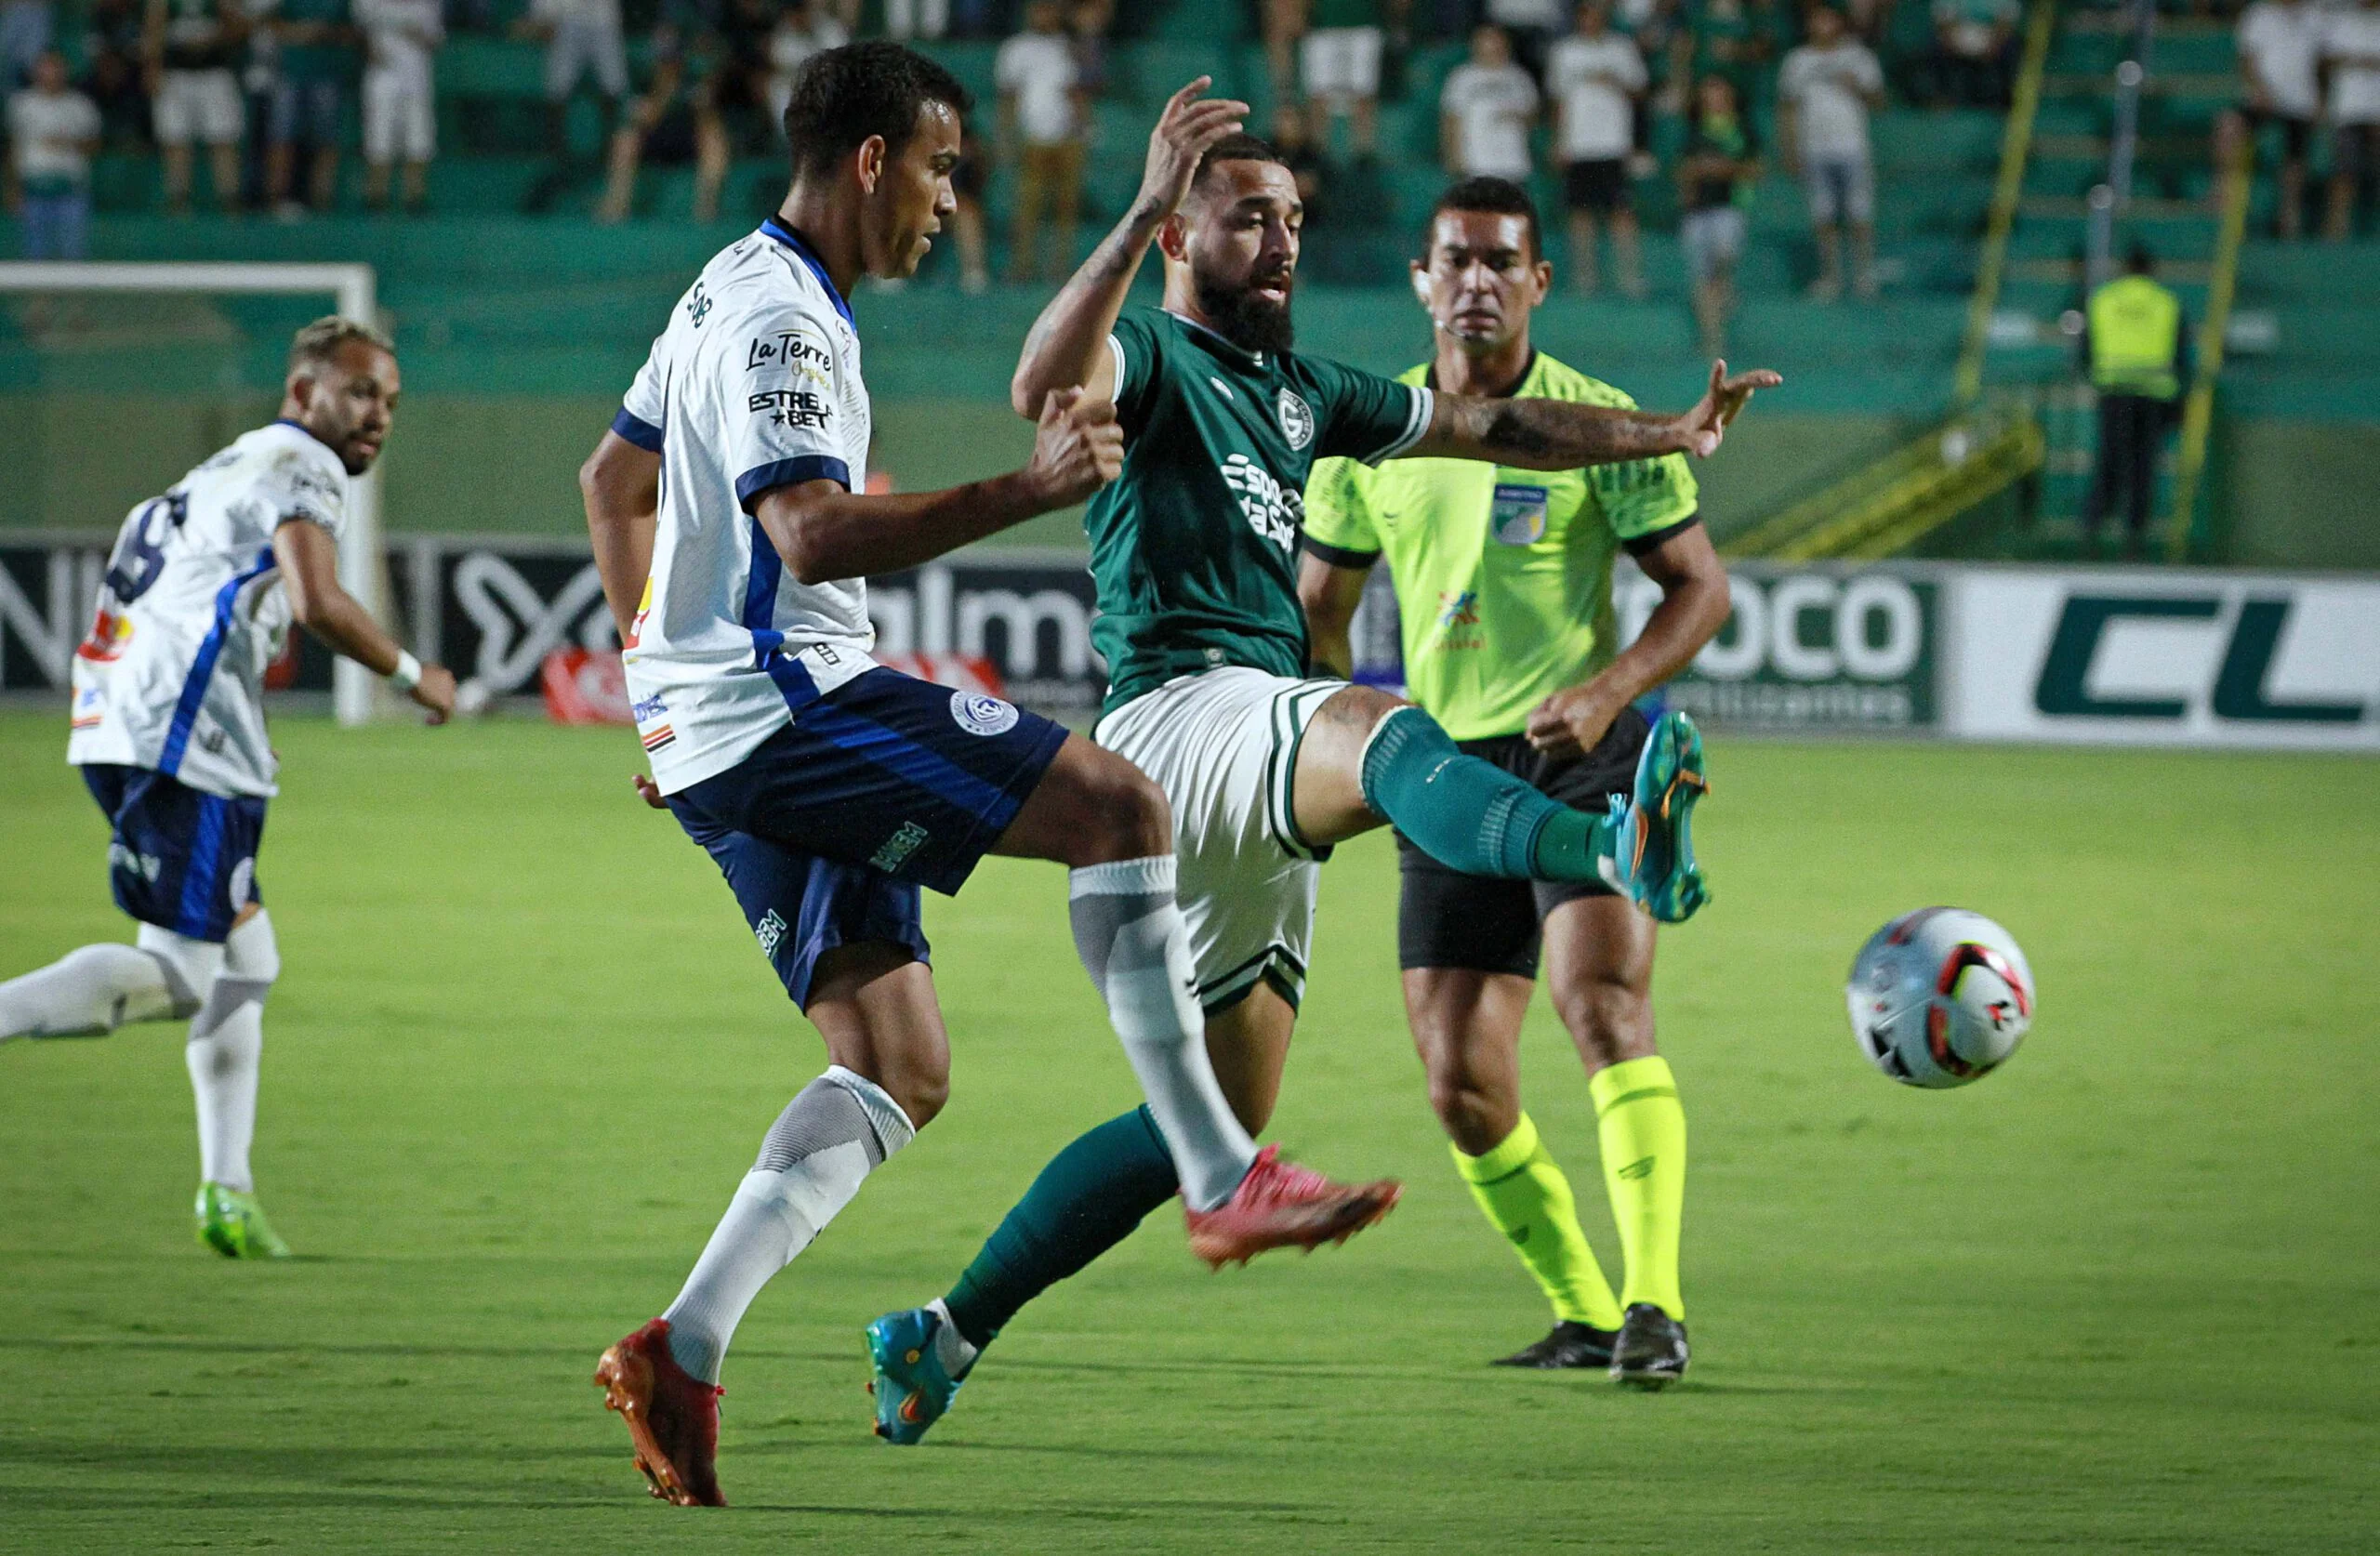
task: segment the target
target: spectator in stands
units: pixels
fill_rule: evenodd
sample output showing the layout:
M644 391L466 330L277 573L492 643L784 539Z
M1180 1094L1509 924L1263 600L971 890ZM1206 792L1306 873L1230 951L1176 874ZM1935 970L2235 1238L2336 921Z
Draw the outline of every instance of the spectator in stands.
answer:
M1327 220L1329 165L1311 138L1307 119L1295 103L1282 102L1275 108L1271 125L1270 143L1295 181L1302 211L1302 231L1310 236Z
M24 257L33 260L79 260L86 257L90 160L99 142L101 124L96 104L70 86L65 58L52 48L36 57L30 86L8 96L7 102L10 204L20 213Z
M569 105L582 80L591 82L598 97L602 142L608 144L615 130L621 101L628 94L628 74L619 0L531 0L527 15L515 24L517 32L544 42L545 138L552 165L527 202L532 210L544 210L570 180Z
M1542 81L1548 50L1554 38L1567 32L1571 7L1568 0L1484 0L1484 21L1503 30L1517 62L1534 77Z
M694 59L700 70L694 98L696 163L693 219L707 223L719 218L722 190L735 155L783 152L782 115L771 112L774 77L773 57L780 24L777 0L726 0Z
M1046 261L1049 279L1060 279L1073 269L1084 164L1087 107L1060 0L1031 0L1025 10L1025 31L1000 45L994 66L1000 142L1016 173L1009 277L1013 282L1030 281L1039 264L1045 207L1051 212L1056 242Z
M1297 96L1297 62L1302 42L1307 31L1309 0L1257 0L1257 22L1265 55L1273 102L1277 105L1295 102Z
M981 294L989 288L985 204L989 170L985 149L971 125L961 124L961 156L951 176L956 204L951 228L960 271L961 291L971 295Z
M1301 62L1310 115L1310 135L1317 152L1329 152L1331 122L1337 116L1348 117L1354 153L1358 159L1371 159L1377 153L1377 115L1384 37L1381 0L1313 0L1311 31L1305 33L1301 47Z
M942 37L949 31L951 0L883 0L885 32L892 37L904 40L916 38L933 39Z
M1508 41L1501 28L1483 24L1473 31L1469 59L1448 74L1440 94L1441 146L1445 168L1453 178L1500 177L1527 186L1534 170L1528 138L1540 103L1535 81L1513 59Z
M297 148L302 143L311 150L307 201L316 210L329 208L335 197L342 136L346 85L352 64L347 0L261 0L259 31L270 34L277 47L266 121L265 199L284 218L304 214L293 196Z
M1847 226L1853 251L1853 289L1863 299L1874 297L1873 233L1874 181L1867 115L1884 101L1882 67L1872 51L1850 34L1842 14L1821 6L1808 12L1809 42L1789 52L1780 69L1778 91L1781 108L1779 128L1785 165L1803 181L1819 258L1819 272L1809 291L1812 298L1831 302L1842 295L1842 235Z
M2331 242L2344 242L2349 237L2360 187L2380 172L2380 0L2362 0L2356 9L2331 13L2325 24L2322 59L2331 83L2330 112L2333 125L2332 165L2325 234Z
M2142 549L2155 487L2157 459L2189 368L2188 331L2178 297L2153 279L2155 258L2146 247L2135 244L2128 257L2126 275L2099 286L2087 300L2083 354L2097 398L2097 449L2095 474L2084 503L2082 521L2087 546L2096 551L2102 520L2120 494L2126 499L2127 554L2137 556Z
M2282 154L2278 190L2277 231L2285 240L2300 236L2307 156L2320 105L2319 76L2323 31L2322 17L2307 0L2255 0L2243 11L2235 33L2241 92L2240 103L2217 138L2228 156L2239 135L2256 137L2268 123L2280 126Z
M145 81L152 99L152 124L162 150L165 194L169 213L187 213L191 186L191 147L195 140L208 146L216 202L227 213L235 208L239 191L239 152L244 131L244 108L234 69L240 61L248 27L246 16L233 0L149 0L143 34Z
M1773 0L1690 0L1685 14L1686 29L1672 45L1682 53L1674 73L1680 80L1698 81L1715 74L1729 81L1739 103L1750 111L1769 62L1775 59L1784 24Z
M1078 83L1086 101L1096 100L1107 93L1110 82L1106 35L1114 19L1114 0L1076 0L1067 10L1067 27L1078 70Z
M1686 143L1677 171L1682 218L1680 231L1704 355L1725 355L1726 328L1735 305L1733 277L1745 243L1747 214L1760 173L1756 138L1739 107L1734 86L1725 75L1712 74L1699 80Z
M654 30L647 90L629 106L626 119L611 139L607 190L594 213L598 222L623 222L630 213L640 165L647 157L668 164L693 160L696 152L695 114L688 41L676 25L665 23Z
M813 55L848 44L852 36L842 21L822 0L792 0L777 20L768 44L769 77L768 98L769 112L781 137L784 112L790 100L795 75Z
M1555 107L1555 150L1564 166L1569 260L1575 288L1591 295L1598 286L1596 224L1600 218L1609 229L1620 291L1633 298L1645 294L1639 262L1637 220L1633 206L1629 162L1634 148L1634 108L1648 86L1647 71L1633 41L1610 28L1608 0L1583 0L1577 12L1575 31L1554 45L1547 58L1546 89Z
M362 85L366 206L377 210L388 207L392 169L403 162L403 200L406 209L416 214L427 208L426 171L435 152L434 56L446 40L439 0L354 0L354 16L365 43L365 65Z
M1964 106L2006 107L2010 101L2014 73L2016 28L2021 14L2020 0L1934 0L1933 13L1935 24L1934 94L1937 106L1956 103Z
M52 46L52 0L0 0L0 93L9 92L33 77L39 59Z
M103 146L125 148L144 147L151 141L151 105L144 81L145 0L92 0L85 16L83 56L86 67L81 87L98 106L101 115Z

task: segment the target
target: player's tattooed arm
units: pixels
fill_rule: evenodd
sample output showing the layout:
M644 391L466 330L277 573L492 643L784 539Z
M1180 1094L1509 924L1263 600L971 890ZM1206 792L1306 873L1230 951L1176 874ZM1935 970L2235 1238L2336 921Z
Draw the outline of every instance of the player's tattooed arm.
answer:
M1038 423L1033 458L1023 470L930 494L856 494L831 480L814 480L772 489L758 496L753 515L797 580L811 585L915 567L1037 515L1072 506L1089 497L1119 474L1123 457L1122 435L1111 403L1091 401L1081 390L1069 389L1047 396Z
M1090 402L1111 401L1115 389L1113 362L1105 347L1129 290L1152 242L1186 196L1201 156L1219 139L1242 128L1249 105L1233 99L1200 99L1212 79L1202 75L1173 94L1152 132L1142 189L1121 220L1045 308L1029 333L1012 381L1012 406L1021 416L1038 418L1051 392L1078 387Z
M1724 362L1714 362L1705 396L1688 412L1676 415L1544 399L1497 400L1441 393L1435 399L1431 426L1403 456L1472 458L1524 468L1562 469L1685 453L1705 457L1717 449L1726 429L1757 389L1780 385L1781 376L1765 369L1727 376Z
M609 607L623 644L630 641L644 584L650 574L659 496L660 456L608 430L579 472L578 480L595 561Z

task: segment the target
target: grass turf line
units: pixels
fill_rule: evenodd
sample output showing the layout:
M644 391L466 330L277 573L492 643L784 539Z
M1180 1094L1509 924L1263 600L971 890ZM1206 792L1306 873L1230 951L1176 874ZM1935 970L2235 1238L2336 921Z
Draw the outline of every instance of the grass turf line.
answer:
M1543 1330L1542 1305L1449 1171L1404 1031L1394 965L1394 851L1375 835L1327 868L1311 993L1274 1138L1327 1169L1405 1176L1405 1206L1347 1248L1210 1277L1186 1256L1173 1211L1021 1318L923 1449L870 1440L859 1326L939 1291L1053 1148L1134 1098L1130 1076L1070 951L1056 867L990 861L963 897L928 909L956 1055L953 1105L757 1304L727 1363L721 1516L650 1504L588 1377L601 1346L666 1304L782 1101L822 1065L705 856L631 797L627 737L514 723L349 732L293 719L276 729L288 766L259 869L286 965L268 1009L258 1185L299 1262L231 1266L191 1243L194 1150L177 1028L0 1048L0 1336L12 1397L0 1420L0 1550L86 1551L270 1544L310 1550L583 1550L630 1538L668 1549L1268 1550L2307 1551L2353 1549L2376 1524L2380 1104L2367 1080L2380 1014L2380 770L2368 760L1714 743L1715 799L1697 818L1719 903L1662 943L1657 1009L1693 1131L1686 1270L1697 1355L1690 1384L1657 1397L1481 1365ZM1890 914L1937 901L1990 912L2020 937L2043 982L2036 1031L2007 1068L1964 1092L1922 1095L1875 1075L1846 1031L1839 987L1853 949ZM129 931L105 898L102 824L60 756L59 719L0 718L10 879L0 911L0 972ZM1526 1037L1527 1096L1616 1274L1584 1085L1540 999Z

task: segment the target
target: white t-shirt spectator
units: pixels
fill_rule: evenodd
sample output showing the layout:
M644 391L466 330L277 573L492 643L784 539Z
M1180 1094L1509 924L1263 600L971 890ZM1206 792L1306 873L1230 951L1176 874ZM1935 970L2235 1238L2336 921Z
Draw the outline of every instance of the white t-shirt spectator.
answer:
M430 90L431 64L435 50L444 38L440 0L355 0L352 16L365 37L367 70L403 84L408 91L425 95Z
M1824 160L1865 159L1870 152L1867 95L1883 90L1883 75L1876 56L1863 44L1846 37L1825 48L1805 44L1789 51L1781 64L1778 91L1781 99L1796 106L1800 152L1806 158Z
M1043 146L1075 138L1078 128L1073 94L1079 81L1078 71L1070 41L1062 33L1025 33L1011 38L1000 46L995 59L995 80L999 92L1015 95L1017 126L1027 143Z
M2285 7L2269 0L2255 0L2241 15L2236 33L2237 51L2269 92L2273 111L2290 119L2311 120L2320 114L2318 67L2323 42L2323 14L2308 2Z
M801 66L815 54L848 44L851 36L840 20L813 4L806 18L791 9L781 13L768 41L769 90L773 120L781 123L791 95L794 81Z
M1626 157L1633 149L1632 93L1645 89L1649 76L1633 40L1607 30L1601 36L1593 38L1574 33L1558 40L1550 50L1546 68L1547 90L1562 105L1560 155L1564 162L1606 161Z
M2333 121L2345 125L2380 124L2380 63L2347 64L2347 59L2380 62L2380 9L2362 8L2329 14L2324 24L2323 56L2334 60L2330 111Z
M1441 91L1441 112L1455 116L1460 131L1460 171L1466 176L1490 176L1527 180L1532 170L1528 141L1529 120L1540 102L1538 89L1526 70L1514 63L1495 67L1465 62L1449 73Z
M9 96L6 116L16 171L30 193L60 192L86 185L90 162L84 144L99 138L102 125L97 108L86 95L71 89L52 95L27 88Z

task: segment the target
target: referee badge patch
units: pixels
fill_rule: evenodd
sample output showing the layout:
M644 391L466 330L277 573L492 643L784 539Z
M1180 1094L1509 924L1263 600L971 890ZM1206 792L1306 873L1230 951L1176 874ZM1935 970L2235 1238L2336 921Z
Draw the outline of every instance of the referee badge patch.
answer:
M1547 527L1549 491L1545 486L1500 483L1494 488L1490 514L1490 531L1499 543L1509 546L1527 546L1544 538Z
M1003 734L1016 726L1020 713L1014 705L989 694L953 692L950 705L953 718L961 729L974 735L988 737Z
M1276 404L1277 416L1282 432L1293 450L1302 450L1312 442L1315 432L1315 420L1310 406L1301 396L1286 387L1279 390Z

